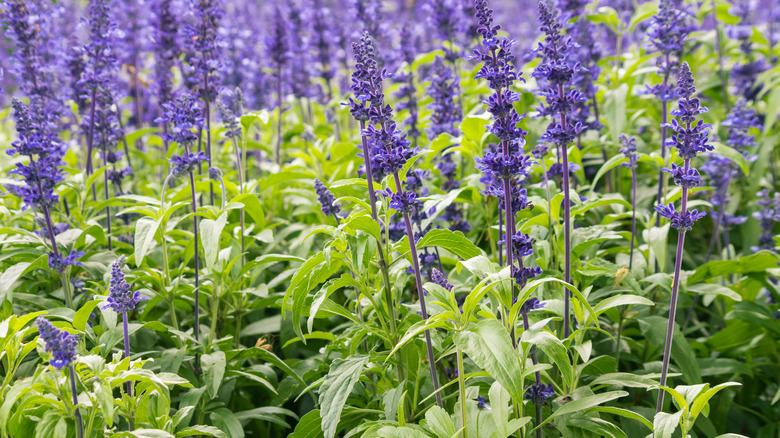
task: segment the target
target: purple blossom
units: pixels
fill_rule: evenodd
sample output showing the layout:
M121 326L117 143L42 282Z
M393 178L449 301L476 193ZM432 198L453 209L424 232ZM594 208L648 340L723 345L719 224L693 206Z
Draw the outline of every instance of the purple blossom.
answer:
M398 193L394 192L389 188L377 192L390 199L389 207L394 209L402 213L409 213L413 211L415 206L421 201L417 201L417 194L412 191L402 191Z
M762 249L773 250L775 245L774 240L775 233L773 231L775 224L780 222L780 192L776 192L770 197L768 190L764 189L757 193L759 210L753 213L753 217L759 221L762 232L759 239L759 246L751 248L754 252Z
M530 298L524 302L521 307L519 311L521 315L527 315L530 311L540 309L544 307L545 303L540 301L536 298Z
M434 60L433 68L433 72L430 78L430 85L427 87L428 95L433 99L429 107L432 111L430 118L430 125L426 130L428 136L432 139L443 133L448 133L453 136L458 136L458 130L455 126L462 120L462 112L455 101L455 97L459 92L457 81L454 77L451 69L446 66L442 58L438 57Z
M109 295L107 299L107 303L101 307L104 309L110 308L117 313L130 312L136 309L138 302L149 299L140 295L140 291L131 292L131 285L125 280L125 276L122 269L125 263L125 256L120 256L112 265L112 269L109 290Z
M535 383L526 387L526 392L524 396L525 398L535 404L540 405L544 404L546 400L553 398L555 394L554 388L552 384L545 385L541 383Z
M620 164L624 167L631 169L637 168L637 152L636 137L630 137L625 134L620 134L619 137L623 147L619 150L625 157L629 159L629 162Z
M448 282L446 275L439 270L434 267L431 271L431 282L436 284L449 291L451 291L454 286Z
M66 256L62 256L62 254L53 252L48 253L49 257L48 262L49 267L59 273L63 273L68 266L83 266L82 262L76 260L86 254L82 251L73 250Z
M692 96L696 91L692 74L687 62L683 62L680 70L676 92L679 97L677 110L672 110L671 114L677 117L672 123L663 125L673 130L674 134L666 141L666 145L677 148L680 156L686 159L691 159L700 153L713 150L713 146L708 144L708 138L710 125L706 124L701 120L694 124L697 115L708 112L707 108L700 105L699 99Z
M219 81L219 72L220 62L217 47L217 40L219 23L224 13L222 0L189 0L188 10L191 15L190 19L185 22L181 30L186 54L185 58L186 62L183 67L185 78L192 90L197 92L204 101L213 101L216 96L216 92Z
M315 179L314 186L315 192L321 205L322 212L326 215L331 215L338 218L341 208L339 204L335 203L335 197L325 185L319 179Z
M159 123L162 122L171 124L171 129L166 136L167 141L175 142L185 147L191 145L198 139L198 135L194 130L204 126L203 116L197 102L189 92L183 92L177 97L175 101L169 101L162 104L163 113L155 122Z
M181 155L173 155L170 160L171 168L171 174L175 177L180 177L191 172L193 172L198 169L200 163L208 161L204 151L200 151L196 153L192 152L186 152L180 156Z
M47 320L42 317L37 317L36 322L40 338L44 341L46 351L52 354L53 358L49 363L56 369L61 369L66 367L75 362L77 354L76 349L78 345L78 341L75 336L56 328Z
M667 205L660 204L655 206L655 211L659 213L662 217L669 219L672 227L680 231L687 231L691 229L694 223L705 216L706 216L706 212L700 212L695 209L687 210L683 213L676 210L672 202Z
M152 49L155 58L154 75L158 103L168 102L173 99L173 69L175 62L182 50L179 38L179 24L176 16L171 9L171 0L153 0L152 7L154 29L152 36Z

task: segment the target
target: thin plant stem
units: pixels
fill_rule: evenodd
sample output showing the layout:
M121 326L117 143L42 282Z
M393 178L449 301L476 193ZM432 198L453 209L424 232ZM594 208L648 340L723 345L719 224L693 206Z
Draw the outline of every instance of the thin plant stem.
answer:
M71 364L69 367L70 384L72 397L72 401L74 406L76 422L76 429L78 438L84 438L84 432L83 419L80 411L78 407L78 395L76 381L76 375L74 366Z
M463 354L461 349L457 348L458 375L459 385L460 404L461 410L462 426L463 430L462 435L461 433L462 438L467 438L467 423L466 390L465 384L463 358Z
M680 277L685 236L685 230L680 228L675 259L675 267L667 329L660 382L660 386L666 386L673 339L674 325L677 307ZM683 187L680 214L684 216L687 211L688 192L687 188ZM659 392L656 409L656 414L662 411L663 405L664 391L659 389ZM684 164L684 172L690 170L690 159L685 159Z
M631 239L629 261L629 271L631 271L633 264L633 259L635 242L636 226L636 202L637 192L636 185L637 187L636 169L632 167L631 171L632 179L632 214L631 235Z
M281 168L282 158L281 154L282 136L282 107L283 103L282 88L282 67L283 66L279 65L277 71L277 87L278 113L277 130L276 153L276 157L277 163Z
M108 247L108 251L112 251L112 240L111 233L112 235L111 218L111 210L109 205L106 205L105 209L106 219L106 224L107 226L106 231ZM109 191L109 172L104 172L104 193L105 199L107 202L110 198ZM105 141L101 141L101 145L103 154L103 165L106 166L108 165L107 160L107 149Z
M127 312L122 312L124 341L124 353L125 357L129 360L130 356L129 335L128 319ZM133 384L131 380L126 383L126 392L128 396L132 401L133 398ZM134 430L134 411L130 409L128 421L130 430Z
M240 150L236 138L233 138L234 152L236 157L239 180L239 194L244 194L244 175ZM245 242L244 238L245 230L245 211L242 207L240 210L240 230L241 234L240 238L241 252L242 254L241 259L241 267L243 267L245 262L245 258L244 254L245 250Z
M542 421L542 411L541 409L542 405L537 401L539 400L534 400L535 408L535 416L536 426L540 425ZM522 314L523 320L523 327L525 331L529 331L530 325L528 316L527 312ZM532 345L529 355L531 359L533 364L536 365L537 361L535 353L535 349ZM535 382L538 388L541 384L541 376L540 371L535 371ZM542 428L537 427L536 434L537 438L542 438Z
M571 228L570 207L568 149L568 145L561 145L561 154L563 170L563 186L562 188L564 196L563 202L564 206L564 254L565 258L564 265L564 282L571 284ZM563 338L568 338L570 330L570 292L568 288L564 289L564 307ZM560 113L560 120L561 126L564 131L567 129L567 120L566 113ZM558 84L558 91L560 96L564 95L563 84Z
M204 74L204 79L205 93L203 98L204 100L204 113L206 125L205 132L206 130L206 152L209 168L213 167L213 160L211 146L211 127L210 108L209 87L208 74ZM210 205L214 205L214 189L211 180L209 180L209 185Z
M403 215L410 247L416 285L423 321L427 321L428 317L425 299L425 294L422 285L422 279L414 234L410 217L408 212L404 212ZM436 371L435 358L430 334L430 330L425 330L425 337L427 353L432 381L433 387L435 394L437 405L442 408L444 407L439 384L438 375ZM397 172L394 175L397 193L402 193L403 189L400 178Z

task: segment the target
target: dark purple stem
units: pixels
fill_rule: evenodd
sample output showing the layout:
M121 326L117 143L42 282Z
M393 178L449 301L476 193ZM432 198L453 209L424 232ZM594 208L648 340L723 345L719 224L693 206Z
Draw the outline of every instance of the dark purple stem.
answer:
M204 109L206 125L206 155L207 155L209 170L212 166L213 160L211 148L210 117L210 106L209 89L208 72L204 76L204 84L205 88L204 93ZM210 205L214 205L214 193L213 184L209 178L209 183Z
M660 381L660 386L666 386L673 339L674 325L676 313L683 251L685 236L685 230L680 228L675 259L675 267L667 329L662 366L662 371ZM680 214L684 216L687 210L688 192L687 188L683 187L681 202L681 209ZM664 390L659 390L658 399L656 409L656 414L660 412L663 408ZM690 168L690 159L685 159L684 164L685 172Z
M571 232L569 178L568 149L568 145L561 145L561 155L563 170L563 190L564 198L563 202L564 206L564 244L565 248L564 281L571 284ZM564 308L563 337L568 338L570 330L569 324L570 306L570 292L568 288L564 289ZM567 130L567 120L566 113L560 113L561 130ZM560 96L564 95L563 84L558 84L558 91Z
M635 243L636 225L636 202L637 192L636 185L637 187L636 169L632 167L631 171L632 179L632 214L631 237L630 251L629 262L629 272L632 268L633 264L633 256Z
M78 407L78 396L76 382L76 375L75 370L72 364L69 366L70 382L72 396L72 400L74 407L76 420L76 424L77 434L78 438L83 438L84 434L83 421L81 413Z
M422 280L415 240L410 217L407 211L403 215L412 259L419 302L421 307L421 314L424 321L427 321L428 317ZM440 407L444 408L442 396L439 390L440 388L438 377L436 370L435 359L430 332L429 330L425 330L425 338L430 371L437 404ZM403 189L400 178L397 172L394 175L397 193L402 193Z
M124 348L125 358L130 358L129 333L127 312L122 312L123 323L124 339ZM133 385L131 381L126 382L126 393L132 400L133 396ZM134 430L134 416L132 411L130 414L129 422L130 430Z
M542 414L541 405L536 399L535 404L535 418L537 426L541 424ZM522 313L524 330L528 331L530 326L529 322L528 313ZM533 364L536 365L537 361L535 354L535 347L531 347L531 350L529 354ZM541 384L541 378L540 371L535 371L535 382L538 388ZM541 428L537 428L536 434L537 438L541 438L543 437Z

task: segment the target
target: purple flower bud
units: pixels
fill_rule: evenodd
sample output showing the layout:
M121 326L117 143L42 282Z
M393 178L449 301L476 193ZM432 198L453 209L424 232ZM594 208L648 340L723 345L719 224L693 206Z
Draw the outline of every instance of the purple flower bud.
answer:
M46 350L53 355L53 359L49 362L54 368L59 369L65 368L75 362L77 354L76 349L78 342L75 336L56 328L47 320L42 317L38 317L36 321L40 337L44 341Z

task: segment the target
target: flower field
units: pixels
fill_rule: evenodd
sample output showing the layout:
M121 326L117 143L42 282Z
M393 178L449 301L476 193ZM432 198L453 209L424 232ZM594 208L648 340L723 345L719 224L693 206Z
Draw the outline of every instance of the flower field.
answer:
M0 293L0 437L435 438L780 438L780 196L777 180L780 152L780 6L779 0L596 0L293 0L282 2L239 0L3 0L0 5L0 144Z

